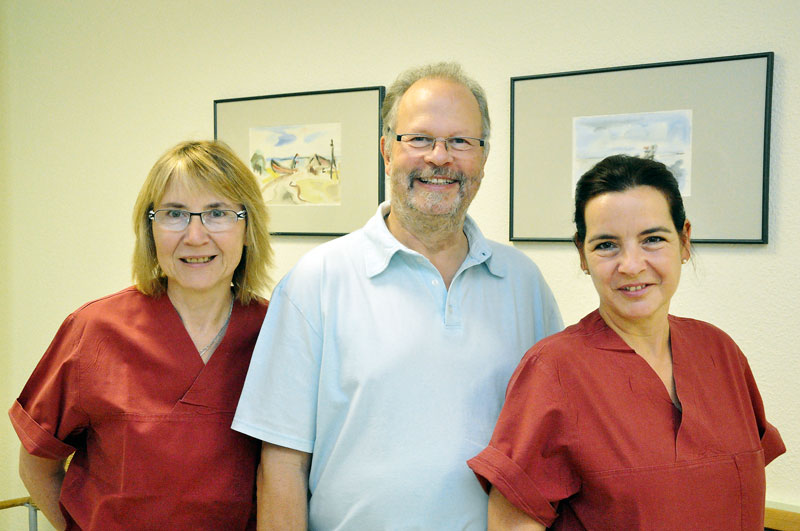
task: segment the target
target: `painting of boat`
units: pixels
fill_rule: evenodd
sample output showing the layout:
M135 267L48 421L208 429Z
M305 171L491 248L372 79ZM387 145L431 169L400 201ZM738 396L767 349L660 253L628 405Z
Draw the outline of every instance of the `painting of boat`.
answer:
M271 159L270 164L272 171L279 175L290 175L296 173L297 169L294 165L290 167L283 166L282 164L275 159ZM294 164L296 161L296 156L293 160Z

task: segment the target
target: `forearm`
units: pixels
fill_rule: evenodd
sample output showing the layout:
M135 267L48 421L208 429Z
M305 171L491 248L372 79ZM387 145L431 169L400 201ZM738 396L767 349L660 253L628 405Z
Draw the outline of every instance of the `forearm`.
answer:
M41 458L30 454L21 447L19 459L19 474L34 503L49 521L55 529L64 530L66 523L59 506L59 501L61 489L64 478L64 460L57 460Z
M525 513L510 503L502 494L499 490L492 488L490 492L488 511L488 531L543 531L547 528Z
M292 530L305 531L308 527L308 477L311 455L306 453L266 443L262 443L261 462L259 466L257 480L257 522L259 531L277 530L286 531Z

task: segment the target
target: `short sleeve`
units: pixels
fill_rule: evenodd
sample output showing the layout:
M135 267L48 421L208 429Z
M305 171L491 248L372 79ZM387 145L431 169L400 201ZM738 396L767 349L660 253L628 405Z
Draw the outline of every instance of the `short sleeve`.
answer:
M301 281L290 274L275 289L255 347L232 426L236 430L266 442L309 453L313 452L316 430L317 401L322 344L317 315L311 310L304 310L309 306L297 302L288 292ZM307 285L298 288L309 291Z
M76 450L71 444L72 439L88 425L88 417L80 406L80 340L85 328L80 319L74 314L66 319L27 382L20 395L9 411L10 419L25 449L32 455L52 459L64 459Z
M511 379L503 406L489 446L468 463L487 492L490 484L496 488L515 506L546 526L551 525L557 515L554 508L560 499L565 499L579 490L580 480L572 464L571 449L575 435L575 413L562 386L557 363L541 357L534 346L524 357Z
M783 454L786 450L785 445L777 429L766 420L766 416L762 399L753 375L745 356L739 351L749 395L758 428L761 445L764 452L765 465L768 464L777 457Z

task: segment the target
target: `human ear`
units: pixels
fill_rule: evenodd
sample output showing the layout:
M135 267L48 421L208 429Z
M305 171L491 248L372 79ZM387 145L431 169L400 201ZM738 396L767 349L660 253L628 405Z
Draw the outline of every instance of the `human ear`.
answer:
M391 173L391 169L390 154L389 149L388 151L386 143L387 137L383 135L380 140L380 151L383 158L386 173Z
M680 235L681 243L681 258L684 263L691 258L691 224L687 218L684 223L682 231Z
M585 274L589 274L588 264L585 255L582 243L577 240L577 233L573 238L573 242L579 254L580 267Z

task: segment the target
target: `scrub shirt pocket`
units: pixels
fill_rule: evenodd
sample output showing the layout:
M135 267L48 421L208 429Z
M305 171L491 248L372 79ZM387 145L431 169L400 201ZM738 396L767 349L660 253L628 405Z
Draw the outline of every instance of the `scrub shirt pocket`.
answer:
M763 530L766 484L765 477L765 462L763 448L753 451L734 455L734 460L739 476L742 510L741 515L742 523L741 530Z

